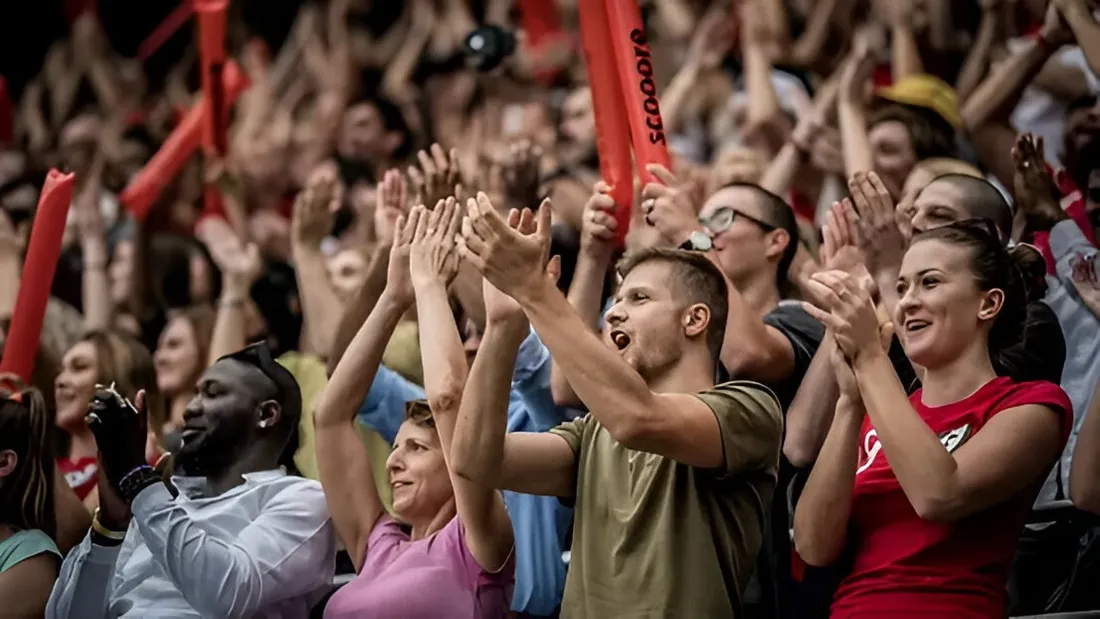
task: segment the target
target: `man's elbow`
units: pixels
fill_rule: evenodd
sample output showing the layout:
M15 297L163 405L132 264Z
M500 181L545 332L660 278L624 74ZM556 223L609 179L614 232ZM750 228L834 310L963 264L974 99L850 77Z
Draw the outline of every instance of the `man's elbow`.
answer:
M1086 484L1070 484L1070 498L1073 504L1077 509L1091 513L1100 515L1100 485L1094 483Z
M792 440L789 436L783 443L782 451L784 456L793 467L798 468L805 468L811 466L818 456L817 450L813 449L802 440Z

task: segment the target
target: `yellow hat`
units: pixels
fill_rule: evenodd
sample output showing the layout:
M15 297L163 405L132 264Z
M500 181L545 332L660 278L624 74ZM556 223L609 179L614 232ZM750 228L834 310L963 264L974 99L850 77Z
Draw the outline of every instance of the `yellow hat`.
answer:
M936 113L955 128L960 127L962 123L957 94L951 86L942 80L930 74L918 74L902 78L892 85L876 89L875 93L878 98L901 104L925 108Z

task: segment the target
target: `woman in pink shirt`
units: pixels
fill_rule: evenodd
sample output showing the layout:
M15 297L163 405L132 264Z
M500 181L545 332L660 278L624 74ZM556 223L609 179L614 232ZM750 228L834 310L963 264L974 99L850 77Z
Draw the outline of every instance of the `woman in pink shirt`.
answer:
M512 525L498 490L466 480L449 471L447 456L466 380L467 365L446 290L458 267L453 242L461 216L453 198L429 211L422 206L413 209L406 223L399 218L390 255L386 288L335 369L315 415L316 451L320 476L334 523L359 575L327 602L325 619L384 617L388 619L498 619L508 618L514 577ZM427 402L410 402L387 463L396 520L385 513L374 482L368 452L353 428L356 411L368 393L393 330L415 299L418 313Z

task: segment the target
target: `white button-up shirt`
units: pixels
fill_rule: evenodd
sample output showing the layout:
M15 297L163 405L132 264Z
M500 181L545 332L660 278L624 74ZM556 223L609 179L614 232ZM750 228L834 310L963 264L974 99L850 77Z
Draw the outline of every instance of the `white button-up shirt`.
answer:
M335 534L320 484L276 470L244 475L244 483L216 497L202 497L205 478L172 478L180 493L175 500L164 485L158 483L143 490L132 503L133 516L123 544L112 547L94 545L89 535L65 560L47 606L47 619L100 619L121 617L229 619L233 618L302 619L330 588L334 572Z

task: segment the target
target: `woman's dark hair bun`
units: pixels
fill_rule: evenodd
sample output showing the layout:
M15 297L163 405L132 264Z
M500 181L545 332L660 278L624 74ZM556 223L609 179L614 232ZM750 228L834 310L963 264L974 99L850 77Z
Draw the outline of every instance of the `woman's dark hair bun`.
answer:
M1028 304L1039 301L1045 296L1048 287L1046 280L1047 268L1045 260L1041 253L1033 246L1025 244L1019 244L1008 250L1009 255L1015 265L1019 270Z

